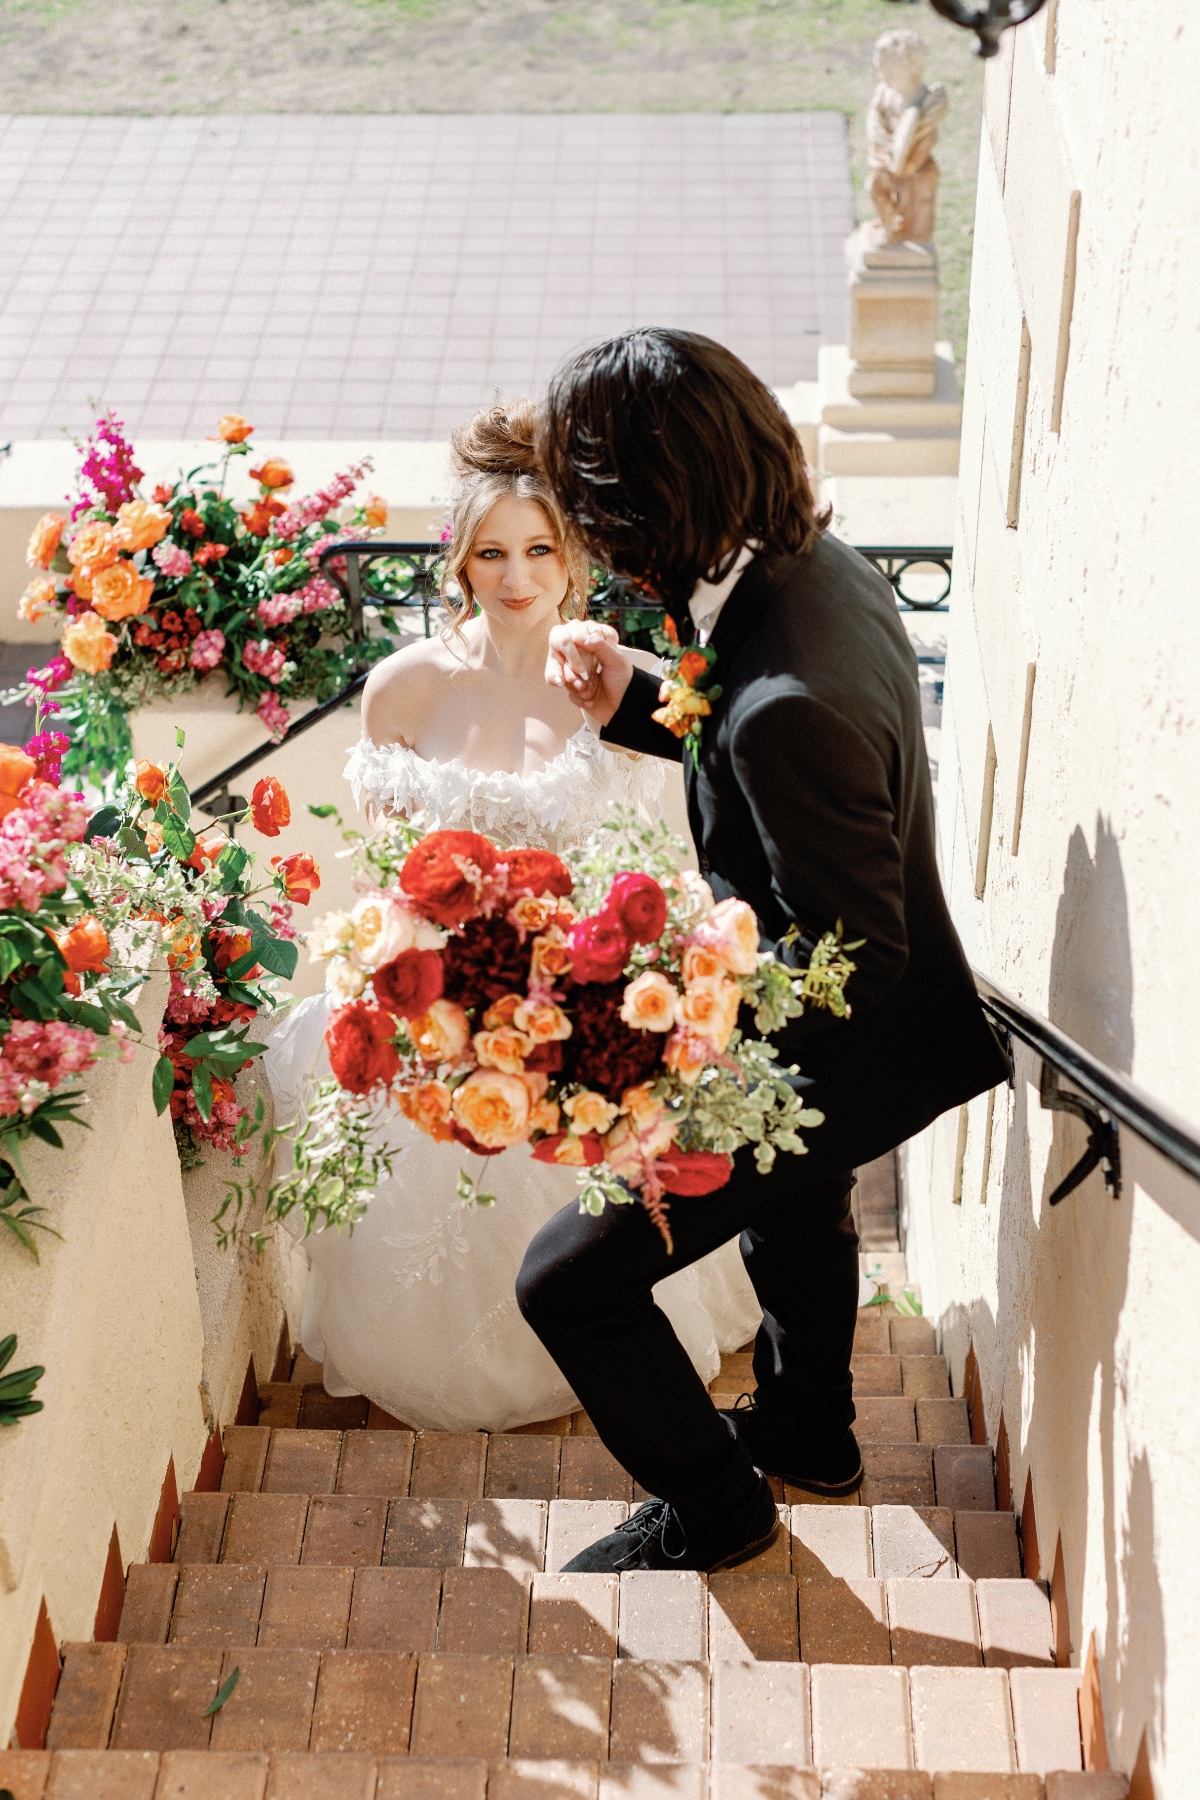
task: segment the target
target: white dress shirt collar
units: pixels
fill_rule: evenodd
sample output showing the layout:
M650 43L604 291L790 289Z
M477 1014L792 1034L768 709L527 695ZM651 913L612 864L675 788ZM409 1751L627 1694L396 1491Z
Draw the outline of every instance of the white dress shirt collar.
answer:
M699 642L703 645L708 643L726 601L740 577L761 546L755 541L744 544L728 573L721 581L714 583L702 580L698 583L688 604Z

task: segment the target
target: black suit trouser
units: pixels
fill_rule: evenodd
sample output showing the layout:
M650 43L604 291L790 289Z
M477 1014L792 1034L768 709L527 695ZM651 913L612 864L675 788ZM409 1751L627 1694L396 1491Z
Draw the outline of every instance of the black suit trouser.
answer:
M532 1239L516 1284L520 1309L570 1383L608 1449L646 1491L672 1501L687 1524L726 1516L752 1501L758 1483L747 1453L729 1432L652 1292L653 1285L740 1234L740 1251L765 1316L753 1352L759 1406L787 1434L839 1437L854 1419L850 1362L858 1298L858 1240L850 1208L851 1174L836 1174L805 1182L803 1161L781 1153L772 1172L758 1174L748 1147L738 1153L731 1182L711 1195L671 1199L672 1256L641 1203L607 1207L599 1217L581 1213L573 1203L554 1216Z

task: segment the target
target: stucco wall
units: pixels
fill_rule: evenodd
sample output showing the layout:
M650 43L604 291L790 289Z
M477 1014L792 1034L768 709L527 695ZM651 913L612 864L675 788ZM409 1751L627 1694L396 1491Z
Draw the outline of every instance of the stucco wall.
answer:
M939 802L940 851L953 911L973 962L1178 1112L1200 1122L1200 971L1191 937L1200 813L1196 722L1200 680L1194 544L1200 383L1200 245L1189 214L1200 158L1193 117L1200 76L1200 8L1062 0L1005 38L1005 55L989 65L979 187ZM1031 1469L1044 1574L1061 1532L1074 1662L1094 1633L1113 1765L1132 1769L1144 1731L1159 1800L1193 1794L1200 1749L1200 1574L1192 1526L1200 1476L1200 1423L1191 1374L1200 1345L1200 1190L1124 1132L1125 1194L1114 1203L1097 1174L1053 1212L1045 1198L1084 1146L1081 1127L1039 1108L1035 1059L1019 1056L1016 1091L997 1090L987 1145L988 1098L972 1103L959 1179L959 1118L948 1116L907 1151L908 1260L960 1380L969 1343L976 1349L991 1436L1003 1410L1018 1504Z

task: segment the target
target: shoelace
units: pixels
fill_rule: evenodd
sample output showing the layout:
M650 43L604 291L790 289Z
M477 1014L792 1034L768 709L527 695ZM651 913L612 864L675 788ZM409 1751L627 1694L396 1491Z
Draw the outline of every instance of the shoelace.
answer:
M629 1553L631 1558L643 1549L650 1540L657 1536L661 1542L663 1555L673 1561L681 1560L687 1550L686 1536L670 1504L662 1499L643 1504L631 1517L615 1528L617 1533L630 1536L634 1540ZM666 1536L673 1523L682 1541L677 1551L668 1548Z

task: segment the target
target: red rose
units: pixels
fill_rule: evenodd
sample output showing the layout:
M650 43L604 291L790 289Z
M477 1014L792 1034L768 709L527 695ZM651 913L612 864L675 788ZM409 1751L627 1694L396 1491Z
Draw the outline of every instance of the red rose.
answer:
M619 874L614 878L604 911L616 913L629 939L638 944L650 943L662 935L667 920L667 902L665 894L658 882L646 874L629 872Z
M503 853L501 859L508 869L508 886L510 894L528 893L538 897L547 892L559 898L569 897L573 888L573 878L565 864L554 854L540 849L522 848Z
M376 999L394 1015L408 1019L419 1018L443 993L443 971L441 955L435 950L408 949L376 970L371 978Z
M653 1166L663 1189L668 1193L683 1196L699 1196L713 1192L727 1184L731 1177L734 1165L731 1156L705 1151L689 1151L673 1149L655 1160Z
M601 1137L596 1132L588 1132L574 1140L575 1155L582 1153L582 1163L572 1160L568 1166L592 1166L604 1160L605 1150ZM533 1159L553 1165L558 1163L557 1151L567 1138L569 1133L561 1131L540 1138L532 1149Z
M287 826L291 819L290 803L286 791L274 776L259 780L254 787L251 800L251 815L254 826L263 835L270 837L279 835L281 828Z
M308 904L312 894L321 884L319 869L310 854L297 852L284 858L272 857L271 862L282 882L287 899L293 903Z
M199 538L204 536L206 528L203 518L194 508L185 508L181 513L178 521L180 528L189 534Z
M598 915L578 920L571 928L568 937L574 979L580 983L613 981L621 975L629 952L629 939L617 913L606 911Z
M400 1070L399 1055L390 1040L395 1032L394 1018L381 1008L354 1000L335 1009L325 1034L331 1068L340 1085L352 1093L367 1094L378 1086L390 1084Z
M497 849L482 835L466 831L446 830L431 833L414 848L407 858L400 875L400 885L426 916L445 927L459 925L474 917L478 911L477 872L486 876L492 872L497 862Z

